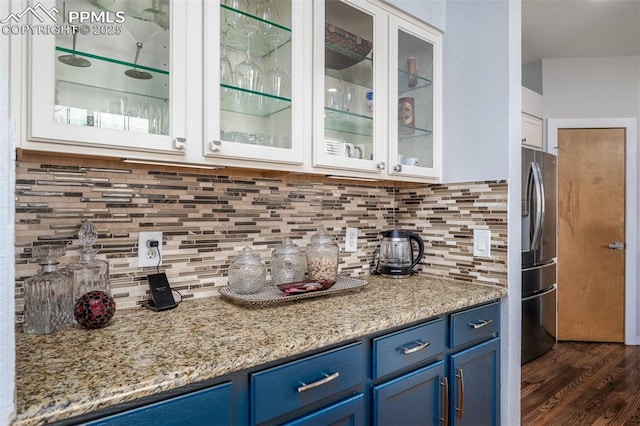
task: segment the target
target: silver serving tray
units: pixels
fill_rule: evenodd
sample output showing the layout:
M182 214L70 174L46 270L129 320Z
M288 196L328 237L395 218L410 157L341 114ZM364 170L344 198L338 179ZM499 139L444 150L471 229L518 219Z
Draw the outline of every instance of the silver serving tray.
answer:
M292 295L288 295L283 292L273 285L267 285L261 292L247 295L241 295L233 293L227 285L219 289L219 293L224 299L240 305L256 307L269 306L277 305L305 299L331 295L336 295L349 292L358 291L368 284L367 280L356 278L339 276L333 286L326 290L321 290Z

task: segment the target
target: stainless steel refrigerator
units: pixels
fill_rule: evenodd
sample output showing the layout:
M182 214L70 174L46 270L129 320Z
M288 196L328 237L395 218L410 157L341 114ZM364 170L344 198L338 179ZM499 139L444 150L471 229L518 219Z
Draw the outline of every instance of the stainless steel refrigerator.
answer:
M557 288L556 260L556 156L527 148L522 148L522 364L542 355L556 343L557 318L556 313Z

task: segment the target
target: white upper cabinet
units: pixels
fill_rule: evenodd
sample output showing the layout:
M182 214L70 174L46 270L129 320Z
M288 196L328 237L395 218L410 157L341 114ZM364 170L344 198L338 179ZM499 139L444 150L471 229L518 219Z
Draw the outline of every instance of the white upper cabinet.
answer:
M27 50L28 64L12 64L12 79L22 83L29 103L18 112L24 114L20 146L27 149L119 157L135 160L304 172L357 178L388 179L434 182L441 177L441 33L381 2L370 0L221 0L213 1L149 0L43 0L44 8L57 7L59 34L25 36L15 43ZM89 12L89 21L72 20L71 11ZM27 68L27 77L22 78L22 66Z
M435 181L440 177L441 141L441 33L416 22L397 16L395 11L377 6L365 0L327 0L315 3L314 14L315 35L314 136L313 166L335 170L340 174L355 176L354 171L368 177Z
M309 136L304 124L309 115L309 87L311 65L309 28L311 11L310 2L286 0L226 0L221 3L205 1L205 98L204 103L205 155L216 158L257 161L269 163L303 164L303 144L308 142Z
M41 2L48 9L55 6L59 12L57 25L65 29L57 35L31 35L29 40L28 139L22 147L80 153L93 153L92 149L116 149L120 152L130 150L154 153L174 154L178 159L186 149L185 124L186 47L184 34L187 30L186 14L182 2L165 0L115 1L58 0ZM71 20L75 16L70 11L95 12L91 21L80 22ZM78 144L89 148L78 149ZM47 142L57 143L53 148Z
M313 166L326 168L352 170L380 175L386 163L385 144L385 121L387 110L384 98L386 75L387 39L387 14L380 8L361 0L340 1L336 0L314 2L314 29L315 34L314 49L314 141Z
M390 43L391 49L389 65L389 104L394 105L397 101L397 117L394 110L389 120L389 138L388 155L390 164L389 174L396 175L438 179L441 175L441 99L442 95L441 58L441 37L440 33L404 20L390 16Z

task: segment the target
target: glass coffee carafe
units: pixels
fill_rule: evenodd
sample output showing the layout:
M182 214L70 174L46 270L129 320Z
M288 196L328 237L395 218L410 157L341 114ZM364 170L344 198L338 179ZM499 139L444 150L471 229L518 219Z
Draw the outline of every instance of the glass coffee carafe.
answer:
M411 275L414 266L416 266L421 259L424 253L424 244L422 239L415 233L402 230L390 230L382 233L383 239L380 248L378 270L383 276L393 278L403 278ZM418 253L414 256L412 241L418 245Z

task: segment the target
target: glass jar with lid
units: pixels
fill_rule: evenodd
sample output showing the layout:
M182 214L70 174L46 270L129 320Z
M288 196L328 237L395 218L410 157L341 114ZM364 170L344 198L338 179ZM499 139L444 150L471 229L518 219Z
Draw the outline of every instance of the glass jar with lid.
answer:
M109 265L107 261L94 258L98 250L93 248L98 236L97 228L89 221L84 221L78 233L78 237L83 246L80 261L67 264L67 269L73 281L73 300L76 301L82 296L92 291L103 291L107 296L111 297L111 292L109 282Z
M231 291L237 294L254 294L259 292L264 288L266 277L266 269L261 260L260 255L256 253L249 247L245 247L240 254L236 256L233 263L229 268L228 275L228 284Z
M306 258L304 254L300 252L299 246L293 243L292 239L287 237L283 241L281 245L277 246L274 250L271 261L271 273L274 286L275 285L287 283L303 281L305 277L307 266Z
M42 268L41 272L25 280L24 289L24 297L25 301L23 331L27 334L49 334L71 326L75 323L73 315L73 292L70 276L57 268L58 258L64 256L66 250L64 246L35 246L32 251L33 256L41 259L40 264Z
M339 254L339 248L334 237L323 228L316 234L311 237L310 242L307 246L306 250L307 266L309 278L315 281L326 280L335 281L338 272Z

